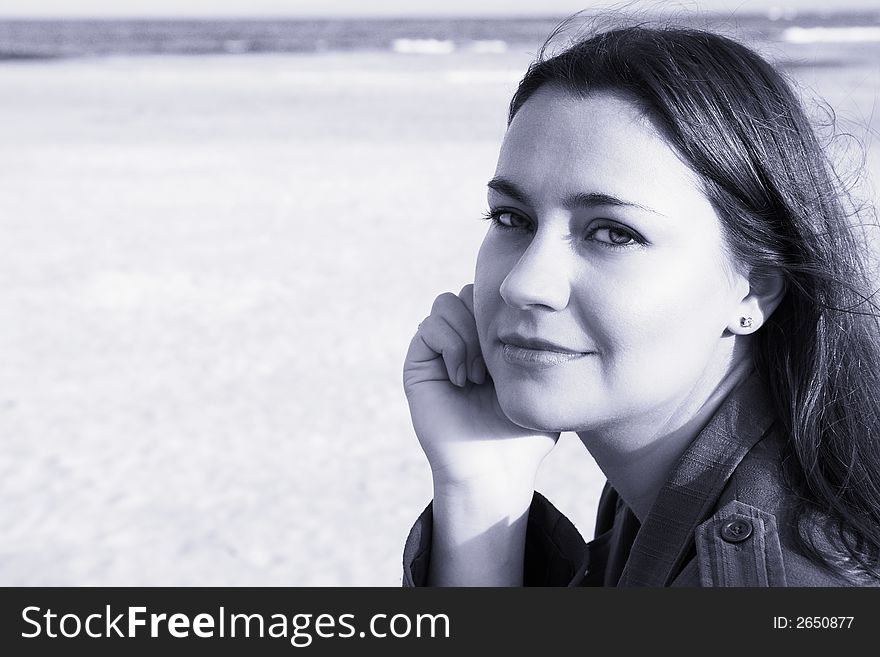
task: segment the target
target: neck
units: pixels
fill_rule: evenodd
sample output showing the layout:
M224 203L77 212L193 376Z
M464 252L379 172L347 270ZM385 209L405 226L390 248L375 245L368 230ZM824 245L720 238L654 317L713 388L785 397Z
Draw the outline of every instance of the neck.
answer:
M655 417L637 427L630 423L625 426L606 427L601 430L578 432L580 438L600 467L610 483L636 515L640 522L644 522L659 492L684 452L717 411L729 394L751 371L751 359L743 358L729 368L718 383L701 396L690 395L687 402L680 405L662 422Z

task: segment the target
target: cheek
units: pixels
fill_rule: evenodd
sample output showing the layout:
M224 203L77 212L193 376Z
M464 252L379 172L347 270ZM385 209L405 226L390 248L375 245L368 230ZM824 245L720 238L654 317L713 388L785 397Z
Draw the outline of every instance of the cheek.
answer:
M600 286L595 278L591 284L592 290L582 304L585 326L592 327L596 339L605 356L605 367L631 367L659 375L674 365L688 369L687 362L705 360L717 344L727 322L727 309L731 297L728 279L716 263L706 258L696 258L691 254L672 258L647 258L633 264L634 271L603 279Z

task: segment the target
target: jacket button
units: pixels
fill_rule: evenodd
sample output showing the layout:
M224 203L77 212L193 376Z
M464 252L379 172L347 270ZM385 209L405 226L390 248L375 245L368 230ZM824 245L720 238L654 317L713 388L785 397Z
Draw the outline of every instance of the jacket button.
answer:
M722 537L726 542L737 543L745 540L750 537L753 531L752 523L748 520L744 519L736 519L723 524L720 532Z

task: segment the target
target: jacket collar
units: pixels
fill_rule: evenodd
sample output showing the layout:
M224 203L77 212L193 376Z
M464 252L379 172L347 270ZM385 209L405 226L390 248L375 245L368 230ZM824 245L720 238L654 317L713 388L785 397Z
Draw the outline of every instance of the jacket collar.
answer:
M618 585L661 587L668 586L676 576L693 545L694 531L711 513L728 480L744 457L770 430L773 419L766 388L757 374L753 373L732 391L714 416L684 453L659 493L634 542Z

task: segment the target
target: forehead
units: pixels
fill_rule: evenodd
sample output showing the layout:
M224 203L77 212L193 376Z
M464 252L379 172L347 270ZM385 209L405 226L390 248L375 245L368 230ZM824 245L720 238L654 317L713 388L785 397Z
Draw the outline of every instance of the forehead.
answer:
M707 203L698 176L685 164L635 102L612 92L595 92L581 98L556 87L549 86L540 89L524 103L509 126L502 145L496 174L529 188L533 194L565 194L593 191L611 194L663 211L674 211L676 197L689 203L700 200Z

